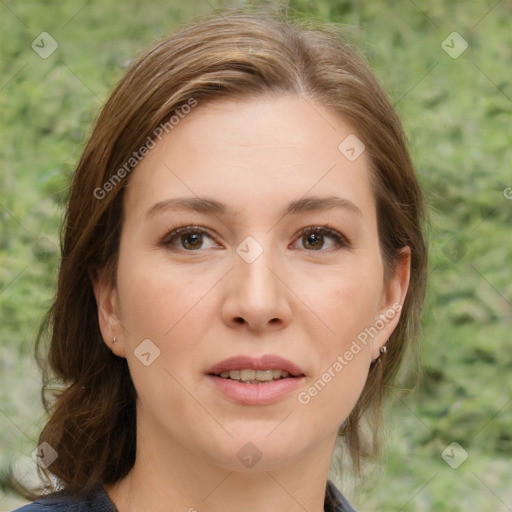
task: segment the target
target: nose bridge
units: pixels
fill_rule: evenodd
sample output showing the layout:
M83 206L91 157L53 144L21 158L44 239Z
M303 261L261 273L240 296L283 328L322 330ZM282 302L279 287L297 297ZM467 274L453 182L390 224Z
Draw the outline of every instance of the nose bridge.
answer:
M290 314L286 288L281 281L278 269L282 266L277 262L277 257L268 243L269 237L260 236L258 241L255 237L247 237L237 247L233 259L233 272L231 272L229 289L225 305L226 321L240 323L240 318L254 328L262 328L270 322L275 324L279 319L280 323L288 321Z
M255 304L265 301L267 304L270 297L275 297L277 285L275 275L271 270L275 265L275 257L268 242L269 236L264 241L262 236L258 237L262 242L251 236L243 240L236 249L237 254L234 263L237 287L241 289L248 299Z

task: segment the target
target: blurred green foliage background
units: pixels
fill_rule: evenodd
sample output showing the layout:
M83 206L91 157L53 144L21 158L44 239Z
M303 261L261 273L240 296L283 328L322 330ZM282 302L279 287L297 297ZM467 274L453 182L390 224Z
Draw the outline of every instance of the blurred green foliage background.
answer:
M378 465L368 467L361 482L345 475L336 482L360 511L512 511L512 491L510 486L512 413L511 400L511 212L510 133L512 88L510 83L512 3L505 1L378 1L334 0L274 2L180 1L4 1L0 2L0 107L1 115L0 222L0 474L0 510L8 510L18 503L6 487L5 475L10 463L23 472L32 472L30 456L44 415L40 401L40 376L33 361L33 347L40 322L52 298L58 263L59 230L67 184L97 113L132 58L149 45L193 17L230 6L268 6L292 17L312 17L344 27L348 38L362 49L403 120L415 165L430 202L430 279L421 352L423 375L420 386L412 393L399 395L386 411L384 454ZM33 40L45 30L60 44L52 55L44 60L30 47ZM469 46L457 59L442 48L454 46L452 32L458 32ZM455 470L440 455L453 441L461 445L444 452L456 462L467 452L468 458Z

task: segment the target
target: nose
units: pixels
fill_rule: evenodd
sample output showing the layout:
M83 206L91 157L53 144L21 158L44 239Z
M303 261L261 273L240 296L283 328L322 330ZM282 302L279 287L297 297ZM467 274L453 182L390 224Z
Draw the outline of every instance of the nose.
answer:
M249 263L236 253L233 256L233 268L227 277L224 301L222 305L222 318L226 325L232 328L244 328L250 331L257 332L273 331L282 329L290 323L292 314L290 302L292 294L286 285L285 277L282 268L275 259L271 257L270 250L265 249L256 260Z

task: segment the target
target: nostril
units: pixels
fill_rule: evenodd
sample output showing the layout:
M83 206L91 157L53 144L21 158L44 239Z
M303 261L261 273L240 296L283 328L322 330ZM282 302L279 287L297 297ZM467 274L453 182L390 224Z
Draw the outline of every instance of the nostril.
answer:
M244 323L244 319L240 317L236 317L235 320L238 323Z

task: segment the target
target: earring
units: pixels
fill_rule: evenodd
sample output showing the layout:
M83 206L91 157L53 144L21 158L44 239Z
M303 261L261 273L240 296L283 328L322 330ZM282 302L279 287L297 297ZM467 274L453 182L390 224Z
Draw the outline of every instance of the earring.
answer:
M387 351L387 349L386 345L383 345L379 350L380 353L378 357L377 358L372 360L372 363L377 363L381 358L382 354L385 354Z
M115 336L112 341L114 345L116 344L117 340L117 339Z

